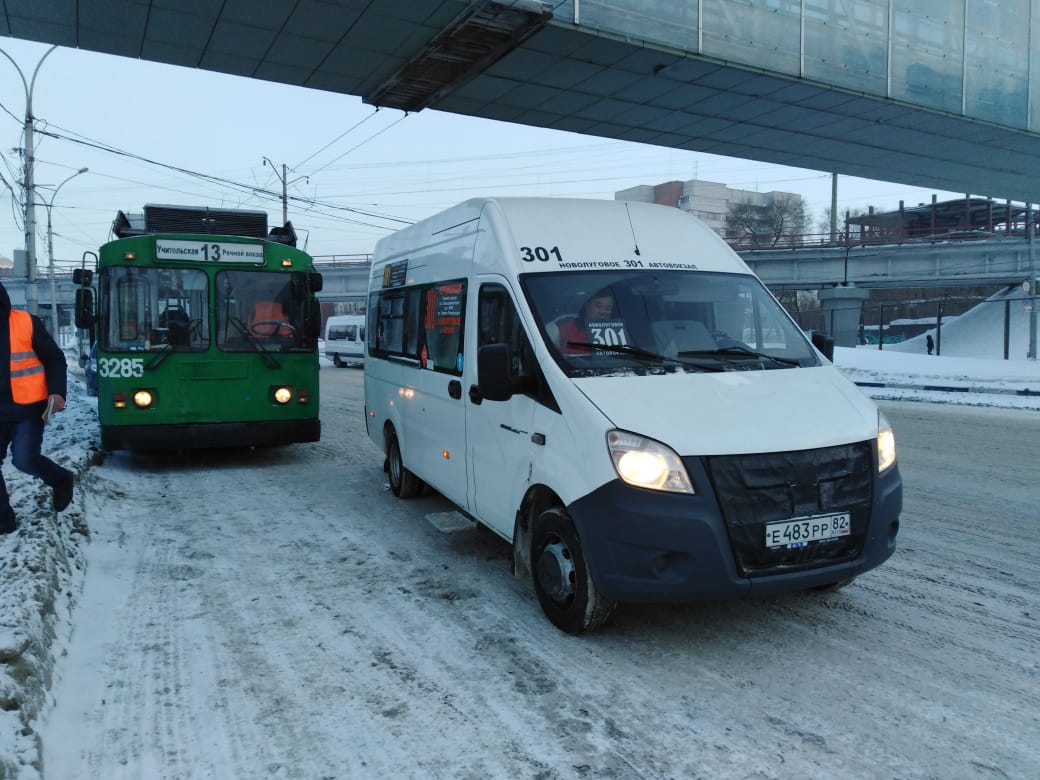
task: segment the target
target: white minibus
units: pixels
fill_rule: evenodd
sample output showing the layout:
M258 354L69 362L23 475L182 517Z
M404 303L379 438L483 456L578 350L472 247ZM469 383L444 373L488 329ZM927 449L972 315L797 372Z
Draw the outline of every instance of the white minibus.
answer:
M455 504L464 515L511 542L515 575L530 578L544 614L560 629L577 634L604 624L617 603L704 600L842 587L893 555L903 493L891 428L875 404L828 361L733 250L698 219L675 208L636 202L543 198L473 199L379 240L374 254L369 290L365 407L368 433L384 453L390 488L400 499L415 496L426 483Z
M334 315L329 317L326 323L324 352L326 358L332 361L337 368L352 364L364 365L365 322L366 318L361 314L351 314L349 315Z

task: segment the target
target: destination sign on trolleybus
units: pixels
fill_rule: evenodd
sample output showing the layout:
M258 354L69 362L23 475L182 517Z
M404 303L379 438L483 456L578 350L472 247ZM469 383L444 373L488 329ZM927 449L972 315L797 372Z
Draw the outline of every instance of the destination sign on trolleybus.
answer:
M264 249L262 244L233 242L156 239L155 255L157 260L177 260L186 261L264 263Z

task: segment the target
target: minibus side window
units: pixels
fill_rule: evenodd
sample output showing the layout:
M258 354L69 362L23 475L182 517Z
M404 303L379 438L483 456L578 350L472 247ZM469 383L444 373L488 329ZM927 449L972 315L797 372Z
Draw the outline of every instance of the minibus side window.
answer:
M463 350L464 316L466 293L466 280L454 280L429 286L425 291L425 303L423 315L423 329L425 356L419 355L424 368L460 374Z
M411 308L408 304L408 298L414 298L418 303L418 290L412 289L380 294L375 310L376 320L375 337L373 347L379 353L417 358L416 350L407 351L406 346L406 332L410 330L414 331L414 323L409 327L405 317Z
M421 368L461 375L466 287L466 280L452 280L404 289L396 289L372 294L370 319L372 323L368 351L375 357L402 357L417 361Z

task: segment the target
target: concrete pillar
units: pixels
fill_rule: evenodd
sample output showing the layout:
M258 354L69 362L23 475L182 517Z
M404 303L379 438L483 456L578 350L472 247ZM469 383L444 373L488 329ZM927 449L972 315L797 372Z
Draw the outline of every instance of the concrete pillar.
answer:
M835 347L856 347L863 302L870 296L867 290L848 285L822 289L817 292L823 314L825 328L834 339Z

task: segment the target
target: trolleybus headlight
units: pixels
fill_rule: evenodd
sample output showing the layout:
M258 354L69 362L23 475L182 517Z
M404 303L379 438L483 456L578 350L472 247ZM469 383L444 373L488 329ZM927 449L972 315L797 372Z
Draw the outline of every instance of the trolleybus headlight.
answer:
M877 438L878 460L878 469L879 473L883 472L889 468L895 463L896 457L896 450L894 434L890 424L884 414L878 411L878 434Z
M138 390L134 392L132 399L135 406L139 408L144 409L151 407L155 400L153 392L149 390Z
M612 430L607 433L608 449L619 477L628 484L639 487L670 492L694 494L694 490L681 460L676 453L664 444L630 432L619 430Z
M292 400L293 394L291 388L283 386L276 388L273 393L274 400L279 404L287 404Z

